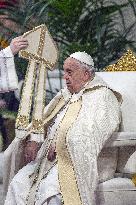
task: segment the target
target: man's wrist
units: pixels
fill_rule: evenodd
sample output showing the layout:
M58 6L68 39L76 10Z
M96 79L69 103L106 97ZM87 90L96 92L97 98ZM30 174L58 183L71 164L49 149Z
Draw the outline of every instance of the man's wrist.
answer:
M12 51L10 46L9 46L4 49L3 50L4 53L6 57L13 57L14 55Z

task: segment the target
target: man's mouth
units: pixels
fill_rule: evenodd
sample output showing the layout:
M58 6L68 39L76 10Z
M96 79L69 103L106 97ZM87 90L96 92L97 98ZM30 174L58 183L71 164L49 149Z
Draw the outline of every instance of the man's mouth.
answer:
M70 82L66 82L67 86L68 85L72 84Z

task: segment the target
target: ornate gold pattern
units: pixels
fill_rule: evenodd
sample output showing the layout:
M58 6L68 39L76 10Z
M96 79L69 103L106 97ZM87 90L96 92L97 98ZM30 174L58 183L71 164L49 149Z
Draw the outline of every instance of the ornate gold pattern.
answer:
M57 159L59 163L59 174L60 172L59 178L63 197L62 202L66 205L82 205L80 194L78 189L78 185L76 179L75 173L74 172L74 168L71 161L66 143L66 139L67 133L69 129L70 128L77 117L81 108L81 100L77 101L79 102L71 103L69 106L67 111L66 112L64 117L60 123L60 125L57 130L58 141L57 142L57 151L58 151L57 155ZM35 198L36 191L38 191L38 186L41 180L42 179L46 177L52 166L56 164L56 161L51 163L47 160L47 156L52 140L50 140L46 142L46 150L40 161L35 170L34 174L31 179L32 180L32 184L31 188L27 197L27 204L33 204L33 202ZM56 115L63 106L65 102L64 102L63 98L61 98L57 105L49 115L48 118L45 123L49 123L48 122L52 117ZM68 181L68 177L70 178L69 183L65 183L65 181L67 182ZM63 167L63 169L60 168Z
M16 120L16 128L23 129L21 128L26 129L28 127L29 121L29 116L23 116L19 114Z
M32 132L39 133L44 133L44 131L43 120L39 119L33 119L32 122Z
M55 63L50 62L44 58L42 57L41 56L43 49L45 39L45 35L46 31L48 31L47 27L43 24L34 28L30 31L27 32L23 35L24 37L36 31L41 28L41 32L39 45L37 54L33 54L27 51L23 50L20 51L19 54L20 57L25 58L29 60L33 60L37 62L38 63L44 64L51 70L53 70L54 67L57 62L58 58L58 51L57 47L50 34L49 32L49 36L51 37L52 41L53 44L56 49L57 53L57 58Z
M130 50L129 50L117 61L118 62L114 64L107 67L106 67L104 71L109 71L113 72L118 71L136 71L136 57L132 51Z
M27 72L23 89L23 93L21 99L21 101L17 118L16 123L16 128L20 128L20 126L25 129L28 127L29 123L31 110L32 104L32 98L34 94L34 85L36 78L37 71L36 70L36 65L39 71L39 74L37 82L36 96L34 102L34 108L32 120L32 128L33 132L43 133L44 130L42 120L43 116L41 114L41 110L43 114L43 112L45 100L45 80L41 80L43 76L40 75L40 72L45 73L44 74L45 79L46 77L46 67L47 67L52 70L56 63L58 58L55 58L59 56L58 55L57 48L46 26L45 25L41 25L37 27L36 27L32 30L27 32L22 36L26 37L30 34L38 30L41 32L37 34L40 34L40 38L39 42L38 49L35 54L32 53L25 50L20 51L20 56L29 60L29 64ZM55 63L50 62L43 57L42 56L43 50L46 46L45 44L46 32L49 34L50 38L49 38L53 44L53 46L57 49L55 50L57 55L54 58ZM32 62L35 62L35 69L32 76L32 73L31 75L32 77L29 76L29 78L33 78L33 83L31 87L26 92L29 99L27 103L29 103L29 107L27 106L25 113L27 113L25 117L25 114L21 112L26 102L25 101L24 94L26 90L26 85L29 80L28 77L30 71L29 69ZM37 97L38 95L41 103L42 100L42 106L40 102L39 114L38 118L37 115L35 117L35 110L38 110L38 101ZM43 91L41 95L38 93L40 92L39 88L42 88L42 92ZM43 68L45 69L44 72L43 72ZM38 35L38 40L39 38L39 36Z
M33 175L31 176L30 177L32 181L32 183L31 187L27 196L26 203L26 205L34 204L35 199L35 195L38 190L41 180L45 178L48 174L50 170L57 162L56 160L52 162L49 162L47 159L48 152L53 140L48 140L47 142L46 140L45 151L44 153L38 162ZM44 121L43 122L44 126L48 126L47 125L52 118L53 120L53 118L65 104L65 102L63 98L60 98L57 104L53 110L48 111L48 112ZM44 165L44 169L43 168ZM43 171L44 170L44 174Z
M54 110L53 108L51 112L48 116L46 112L46 116L43 116L43 123L44 125L48 124L50 120L51 120L56 116L59 111L65 104L65 102L63 98L60 98L60 99L57 104L54 108Z
M45 40L46 27L44 25L41 29L40 39L39 43L38 50L37 54L40 56L41 56L43 51Z
M46 75L46 69L43 70L43 69L42 65L39 65L39 73L37 82L36 95L34 103L34 107L32 121L32 130L37 133L44 133L43 116L44 107L45 103L45 97L46 91L45 87ZM43 78L43 79L42 83L41 83L40 79L41 81L41 74ZM39 112L39 105L40 107L41 115ZM40 101L39 103L39 99L38 97L40 94ZM37 120L37 111L38 113L38 117L39 117ZM42 88L41 89L41 84L42 84Z
M24 51L21 51L20 57L22 57L26 59L33 60L38 63L41 63L42 65L42 63L46 65L50 70L53 70L53 66L54 68L55 64L51 63L40 56L38 55L32 54L28 52Z
M27 71L25 79L22 93L21 100L19 107L18 113L16 121L16 123L15 127L21 129L19 128L23 129L22 128L26 129L28 127L29 123L29 121L31 109L32 98L34 90L34 81L36 74L36 63L35 66L32 78L33 78L33 83L31 88L31 92L29 97L29 101L27 102L29 105L28 112L27 110L27 115L25 116L21 114L22 106L22 105L24 102L24 96L25 98L24 94L26 89L26 85L28 80L28 76L30 71L30 68L31 60L28 65Z
M36 31L46 25L42 24L38 26L33 28L32 30L25 32L23 36L25 37L26 36L29 34L34 32L35 31Z
M77 117L81 108L81 100L78 101L70 104L66 113L62 121L59 126L58 130L57 131L56 154L57 152L58 167L59 179L60 187L62 195L64 201L64 205L82 205L82 203L79 190L78 189L78 185L74 169L68 150L66 142L66 139L67 133L69 129L72 125Z

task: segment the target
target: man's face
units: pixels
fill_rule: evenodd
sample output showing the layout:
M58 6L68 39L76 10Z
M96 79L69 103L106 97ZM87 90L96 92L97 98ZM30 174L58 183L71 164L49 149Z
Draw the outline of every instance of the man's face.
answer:
M76 59L72 58L71 59L70 57L66 59L63 66L64 70L64 79L66 80L66 84L68 89L71 93L76 93L80 91L88 80L89 80L89 72L88 72L84 69L82 69L80 64L79 63Z

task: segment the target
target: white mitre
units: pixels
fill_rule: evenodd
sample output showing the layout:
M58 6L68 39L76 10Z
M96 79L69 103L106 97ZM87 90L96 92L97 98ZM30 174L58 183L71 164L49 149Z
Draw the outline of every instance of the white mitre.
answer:
M77 60L90 66L94 67L94 62L91 56L85 52L79 52L81 51L77 52L76 52L70 55L70 57L71 57Z

